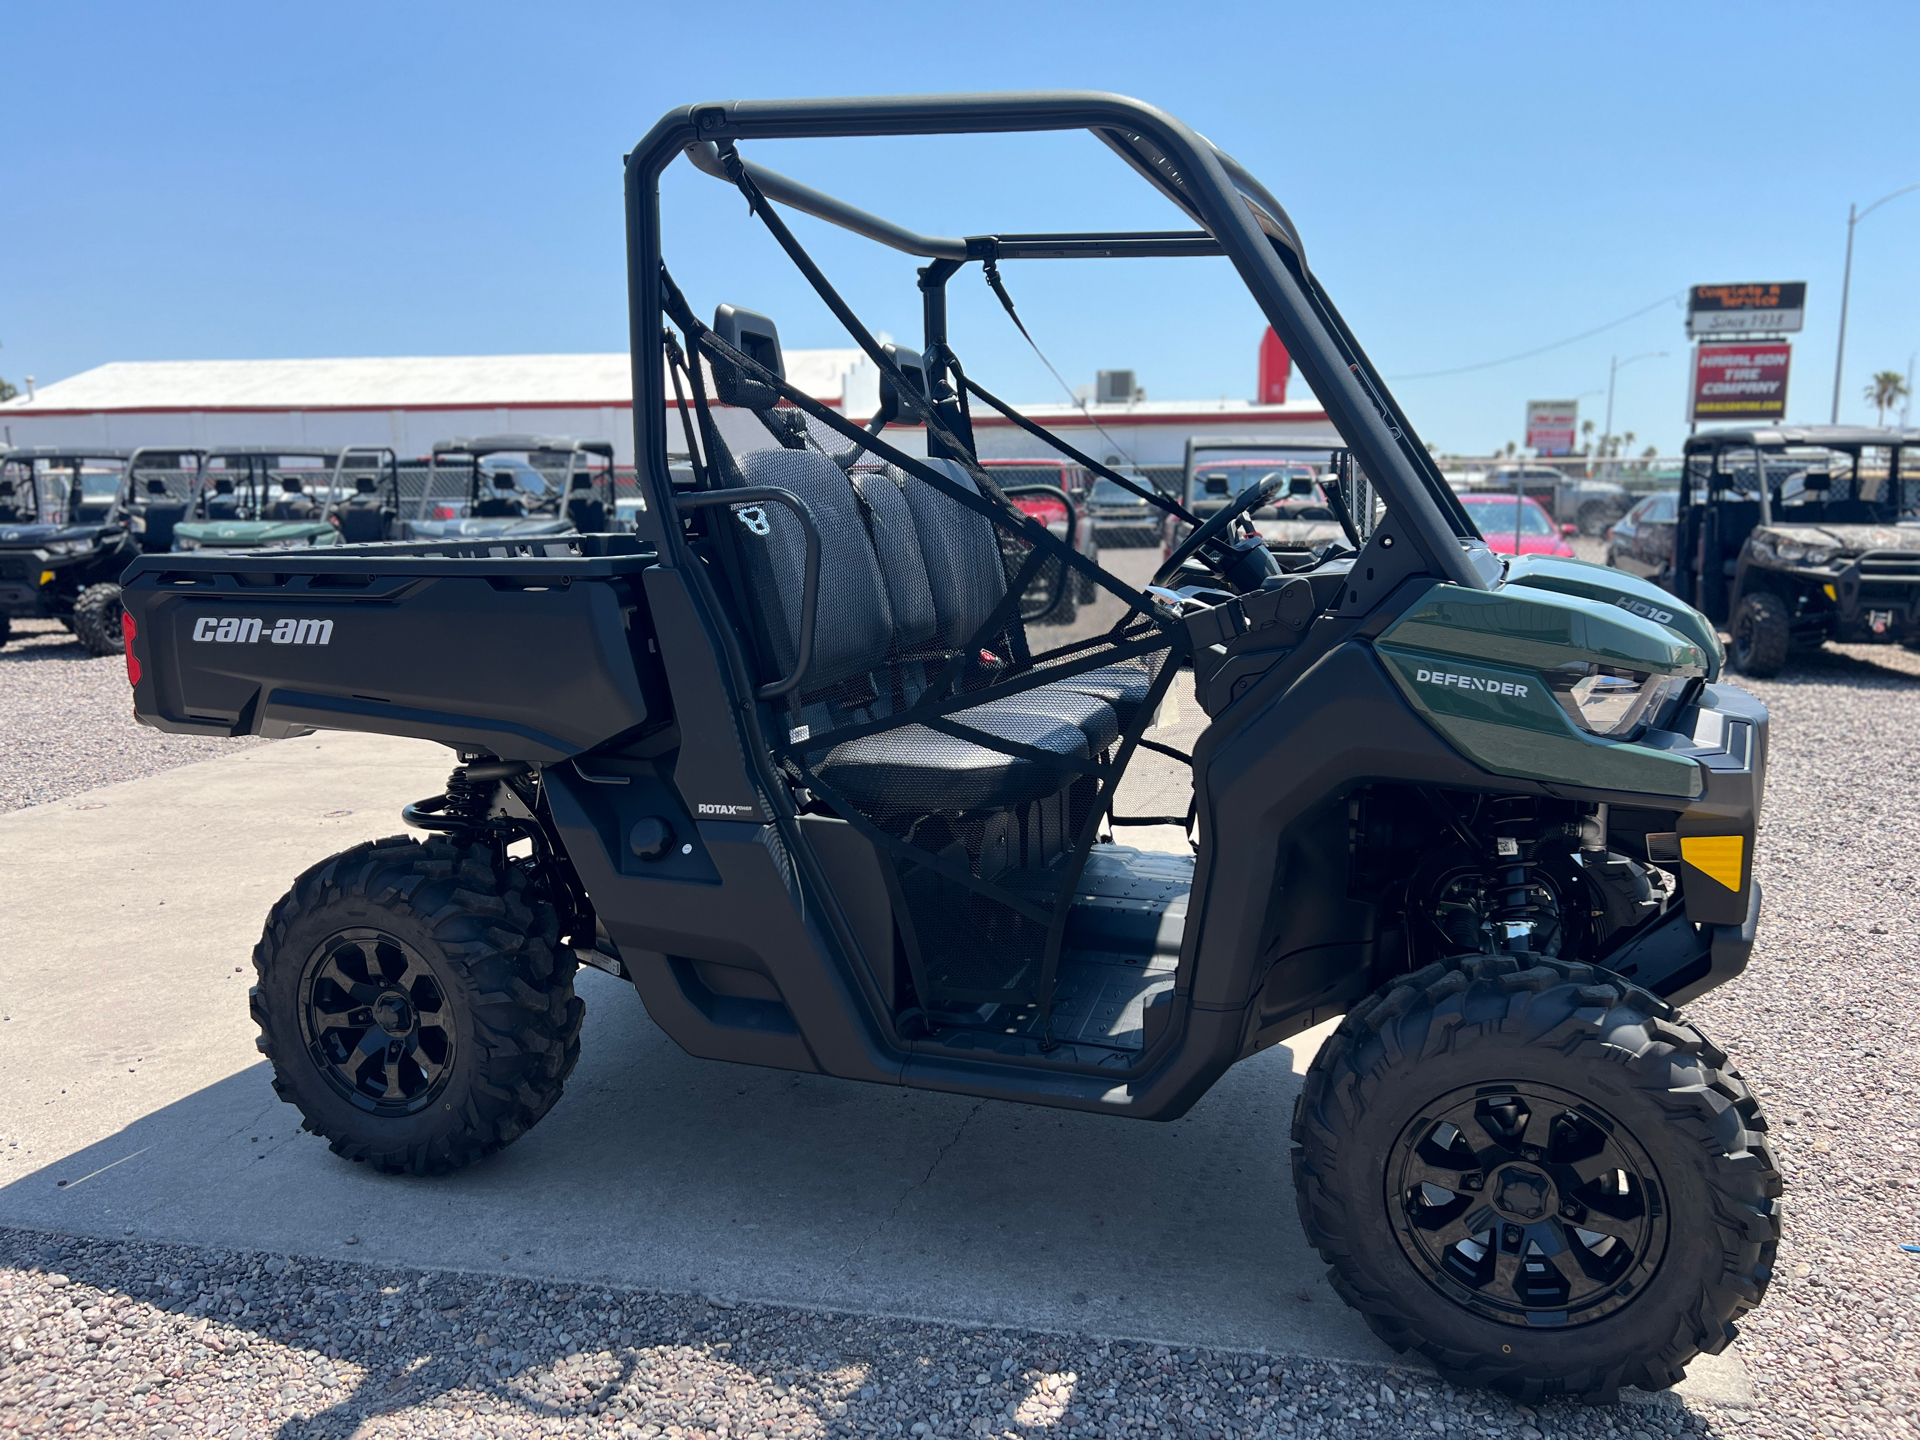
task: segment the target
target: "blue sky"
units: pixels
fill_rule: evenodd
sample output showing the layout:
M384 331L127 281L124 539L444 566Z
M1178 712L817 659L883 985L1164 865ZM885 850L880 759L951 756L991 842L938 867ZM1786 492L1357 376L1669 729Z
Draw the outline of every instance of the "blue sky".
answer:
M1128 92L1172 110L1250 166L1291 210L1315 269L1388 377L1467 366L1544 346L1654 304L1643 316L1532 360L1394 385L1422 435L1449 450L1481 450L1519 438L1526 399L1581 396L1582 415L1601 418L1610 357L1665 351L1620 373L1615 427L1670 449L1683 433L1686 343L1678 304L1656 304L1700 281L1807 280L1809 316L1796 347L1789 418L1826 420L1848 208L1920 179L1920 94L1912 82L1920 6L1667 4L1418 6L1082 4L873 5L11 5L0 156L0 375L49 381L109 360L625 349L620 157L665 109L688 101L763 96L1080 86ZM1044 136L985 142L797 143L761 152L766 161L918 228L952 233L1179 221L1089 138ZM1251 394L1260 320L1221 262L1007 265L1007 280L1041 343L1074 384L1102 367L1132 366L1153 399ZM701 308L726 299L774 313L790 346L846 344L729 191L678 166L667 178L669 261ZM1876 211L1858 231L1842 418L1873 418L1859 392L1873 369L1904 369L1920 342L1920 191ZM1059 391L972 276L956 283L956 338L971 371L1012 399L1057 400ZM805 225L802 233L873 325L911 339L918 320L908 263Z

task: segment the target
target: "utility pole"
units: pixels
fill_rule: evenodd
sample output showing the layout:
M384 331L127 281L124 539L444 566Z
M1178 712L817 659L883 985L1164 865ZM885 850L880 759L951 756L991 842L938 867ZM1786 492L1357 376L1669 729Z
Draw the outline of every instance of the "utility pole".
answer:
M1665 358L1669 352L1644 352L1622 361L1616 356L1611 358L1605 428L1601 442L1603 446L1611 440L1615 392L1615 383L1618 371L1633 363L1646 358Z
M1850 203L1845 263L1843 274L1843 287L1830 416L1830 423L1837 425L1843 375L1844 355L1850 294L1850 280L1855 228L1857 223L1885 203L1904 194L1920 189L1920 182L1889 193L1862 210Z

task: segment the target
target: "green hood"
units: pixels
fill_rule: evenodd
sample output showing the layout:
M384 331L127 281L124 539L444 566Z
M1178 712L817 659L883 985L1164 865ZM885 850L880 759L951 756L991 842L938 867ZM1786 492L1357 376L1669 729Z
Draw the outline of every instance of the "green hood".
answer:
M305 521L223 520L216 521L184 522L176 525L174 532L176 543L183 539L194 541L198 546L223 549L299 545L324 545L338 543L338 532L329 521Z
M1519 557L1509 565L1507 582L1605 602L1678 633L1705 653L1708 681L1718 681L1724 659L1724 651L1716 629L1698 612L1653 583L1605 566L1577 560L1538 555Z

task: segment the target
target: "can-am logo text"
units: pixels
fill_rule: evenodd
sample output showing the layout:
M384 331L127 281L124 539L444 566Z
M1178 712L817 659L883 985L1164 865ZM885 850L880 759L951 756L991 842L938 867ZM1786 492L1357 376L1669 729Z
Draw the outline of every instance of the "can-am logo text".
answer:
M1530 692L1530 687L1524 684L1471 675L1423 669L1416 671L1417 682L1445 687L1526 698Z
M211 643L257 643L264 639L274 644L313 645L329 645L334 623L331 619L280 619L269 630L258 617L234 617L220 618L207 616L196 620L191 635L193 641Z

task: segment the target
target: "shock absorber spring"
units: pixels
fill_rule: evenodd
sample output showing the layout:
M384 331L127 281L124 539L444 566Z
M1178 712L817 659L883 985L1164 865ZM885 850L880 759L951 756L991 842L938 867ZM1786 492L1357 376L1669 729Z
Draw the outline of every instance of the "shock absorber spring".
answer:
M1524 954L1557 954L1561 930L1559 904L1555 887L1546 882L1536 854L1541 836L1530 806L1506 804L1494 819L1494 863L1487 895L1486 921L1495 949Z
M486 821L497 780L480 781L470 776L468 767L463 765L455 768L450 775L444 791L445 804L441 812L446 818L477 827Z
M469 831L498 831L512 834L523 828L518 821L490 819L489 811L500 781L527 773L532 768L524 762L483 758L460 765L451 772L444 793L405 807L402 812L402 821L417 828L446 832Z

